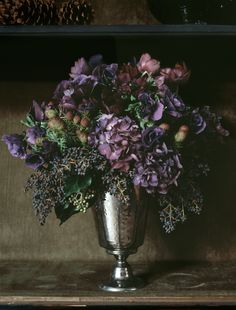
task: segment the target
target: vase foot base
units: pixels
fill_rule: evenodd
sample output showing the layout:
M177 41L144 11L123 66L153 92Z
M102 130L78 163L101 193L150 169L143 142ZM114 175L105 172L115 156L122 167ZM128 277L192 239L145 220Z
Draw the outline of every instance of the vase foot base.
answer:
M118 281L111 281L105 284L100 284L99 287L101 289L108 292L126 292L135 291L145 286L145 285L144 281L140 278L136 277L131 278L133 279Z

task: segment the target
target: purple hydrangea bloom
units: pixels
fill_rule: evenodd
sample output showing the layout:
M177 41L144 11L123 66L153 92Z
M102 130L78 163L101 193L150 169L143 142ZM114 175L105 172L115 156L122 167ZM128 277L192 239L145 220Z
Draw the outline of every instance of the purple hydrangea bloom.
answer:
M154 121L157 121L161 119L163 114L164 107L160 100L158 99L154 100L151 96L151 95L145 92L141 92L138 97L138 98L143 104L142 108L142 112L141 112L143 117Z
M37 126L33 126L35 127L28 128L26 131L26 139L28 143L33 144L33 145L37 143L37 139L42 137L43 135L44 137L45 131L45 130Z
M9 151L12 156L22 159L25 159L27 155L26 150L26 142L24 141L24 137L23 135L13 134L11 135L3 135L2 140L5 144L6 142Z
M186 108L184 103L180 97L179 97L174 93L173 93L168 89L165 93L165 95L163 99L163 103L166 108L166 113L173 117L178 118L182 117L183 113L184 112Z
M198 108L194 110L193 110L190 116L191 117L190 124L191 127L193 131L197 134L199 134L204 131L206 127L206 123L204 119L200 113Z
M135 185L140 185L138 186L144 187L147 193L154 193L167 194L169 189L173 184L177 185L177 180L181 173L182 167L180 162L179 155L168 149L164 142L161 147L157 148L152 152L144 154L141 160L137 162L136 167L135 173L133 181Z
M45 162L44 158L41 155L37 154L31 154L27 155L27 156L25 160L26 166L30 167L28 168L36 169L40 168Z
M163 138L165 134L165 131L161 128L157 126L151 126L153 127L149 127L142 131L142 146L146 149L152 149L157 146L161 145L163 142Z
M103 114L99 119L96 127L94 132L90 133L88 140L90 145L98 147L99 152L107 158L110 162L113 168L118 169L125 171L128 171L130 166L130 162L136 158L136 147L141 141L141 134L139 129L135 122L131 120L128 116L119 118L114 116L113 114Z

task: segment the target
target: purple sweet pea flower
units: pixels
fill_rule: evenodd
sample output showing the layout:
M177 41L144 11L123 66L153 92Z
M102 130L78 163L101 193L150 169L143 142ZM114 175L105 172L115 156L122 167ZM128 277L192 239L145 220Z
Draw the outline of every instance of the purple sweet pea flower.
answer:
M25 159L27 155L26 150L26 144L24 140L24 136L23 135L13 134L11 135L3 135L2 140L5 144L6 142L9 151L12 156L22 159Z
M81 75L77 77L73 84L74 92L72 95L73 96L90 97L91 95L98 83L98 81L96 77L91 75L90 76L82 75L81 73Z
M33 145L37 143L37 139L43 137L44 133L45 135L45 130L37 126L33 126L35 127L28 128L26 131L26 139L28 143L33 144Z
M72 81L66 80L62 80L57 86L55 92L54 90L54 94L53 98L59 102L60 102L62 98L65 94L64 93L67 89L71 89L72 87Z
M204 119L200 113L198 108L194 110L193 110L191 114L191 120L190 125L193 130L196 134L199 134L204 131L206 127L206 123Z
M96 54L90 58L88 62L82 57L83 58L80 58L75 62L73 67L71 67L70 77L74 80L76 80L81 74L85 75L89 75L96 66L101 65L103 60L103 56L99 54Z
M45 162L42 156L38 154L31 154L27 155L27 156L25 160L26 166L30 167L28 168L36 169L40 168Z
M142 116L145 118L150 119L154 121L157 121L161 119L163 114L164 107L160 100L158 99L154 100L151 96L151 95L145 92L141 92L138 97L139 100L143 103L142 110Z
M78 76L82 74L87 75L91 73L91 69L90 67L84 58L82 58L84 57L80 58L75 62L73 67L71 67L70 77L74 80L78 78Z
M78 106L78 105L81 101L81 99L90 98L98 83L97 78L93 76L90 75L88 76L84 74L81 74L77 76L75 80L71 81L62 81L57 87L55 92L54 93L54 99L56 99L59 103L60 107L61 107L66 110L76 110Z

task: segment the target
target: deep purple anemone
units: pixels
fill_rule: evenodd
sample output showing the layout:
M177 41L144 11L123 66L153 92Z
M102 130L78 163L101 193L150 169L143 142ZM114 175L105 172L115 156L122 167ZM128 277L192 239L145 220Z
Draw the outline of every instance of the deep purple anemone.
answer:
M153 127L149 127L142 131L142 144L145 149L153 149L153 148L162 144L164 135L165 135L165 131L161 128L157 126L151 126Z
M174 93L173 93L168 89L165 93L165 95L163 99L162 100L164 105L166 109L165 110L169 115L173 117L178 118L182 117L186 107L184 103L181 98Z
M142 113L141 111L143 117L150 120L157 121L161 119L163 114L164 107L160 100L158 99L153 99L151 95L149 93L145 92L141 92L138 97L138 98L143 104L141 109Z

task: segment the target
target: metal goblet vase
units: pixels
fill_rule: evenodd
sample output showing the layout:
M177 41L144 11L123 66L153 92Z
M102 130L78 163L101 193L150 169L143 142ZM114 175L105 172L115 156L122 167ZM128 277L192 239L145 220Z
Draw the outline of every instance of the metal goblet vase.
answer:
M141 278L134 276L131 268L126 260L129 255L137 252L138 247L143 244L145 231L147 212L147 206L144 199L142 199L139 188L135 188L130 195L130 200L128 204L121 203L115 196L108 193L105 194L105 199L98 203L95 209L95 217L97 225L99 241L100 246L106 249L107 253L114 255L116 259L116 263L112 272L110 282L100 285L100 288L106 291L118 292L129 291L133 291L145 285Z

